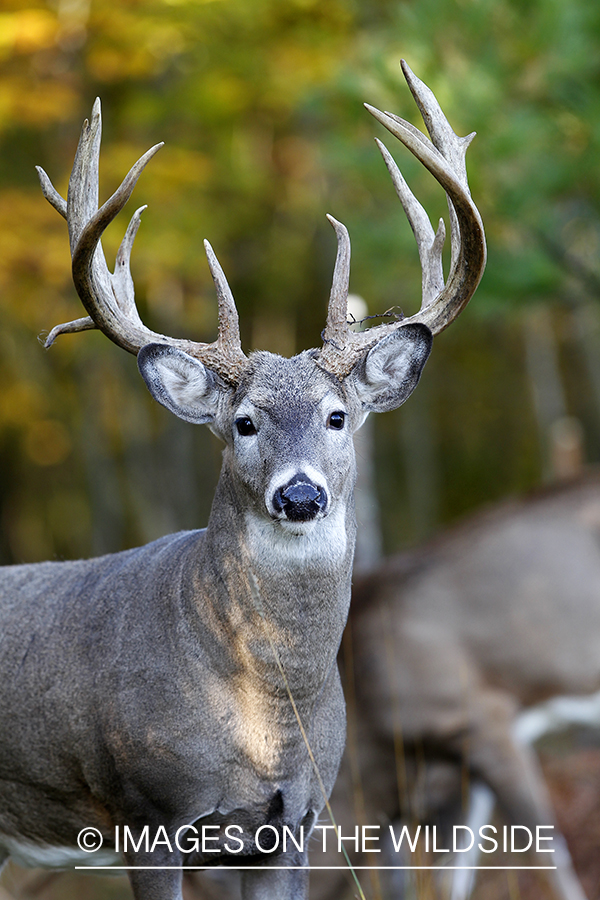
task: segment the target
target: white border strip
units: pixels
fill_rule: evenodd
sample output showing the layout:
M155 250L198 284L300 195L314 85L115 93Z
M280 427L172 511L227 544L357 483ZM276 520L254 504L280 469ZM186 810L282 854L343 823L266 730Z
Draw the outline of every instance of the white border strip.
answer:
M217 866L211 866L74 866L76 870L96 871L115 870L123 871L138 870L180 870L203 871L255 871L259 869L280 870L305 870L309 871L328 870L338 870L349 871L347 866ZM353 866L354 869L362 871L430 870L448 871L453 870L505 870L510 871L555 870L557 866L403 866Z

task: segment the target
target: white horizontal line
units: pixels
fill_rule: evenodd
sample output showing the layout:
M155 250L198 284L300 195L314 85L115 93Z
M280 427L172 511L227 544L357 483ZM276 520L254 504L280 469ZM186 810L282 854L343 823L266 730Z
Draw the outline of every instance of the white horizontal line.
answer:
M103 870L180 870L203 871L253 871L267 868L273 870L305 870L309 871L324 870L352 870L347 866L234 866L202 866L196 865L194 866L74 866L76 870L98 871ZM555 870L557 866L353 866L354 871L413 870L438 870L442 871L455 870L505 870L510 871Z

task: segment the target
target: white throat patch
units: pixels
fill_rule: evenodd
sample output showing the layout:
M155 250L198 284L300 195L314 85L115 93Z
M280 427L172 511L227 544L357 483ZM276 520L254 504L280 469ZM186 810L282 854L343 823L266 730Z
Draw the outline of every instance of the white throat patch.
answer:
M282 567L312 565L333 569L342 564L346 554L348 541L346 532L345 515L346 509L339 503L330 515L307 522L295 522L272 520L248 510L245 515L248 551L257 570L264 569L276 572Z

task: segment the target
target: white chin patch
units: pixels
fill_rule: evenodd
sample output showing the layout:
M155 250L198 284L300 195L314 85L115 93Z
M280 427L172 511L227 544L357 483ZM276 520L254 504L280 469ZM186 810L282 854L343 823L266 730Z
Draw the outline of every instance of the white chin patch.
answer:
M306 522L295 522L258 516L250 511L246 511L246 522L249 552L257 569L266 569L272 572L280 572L282 567L311 565L334 569L342 563L348 548L348 543L345 524L345 506L339 503L329 515Z
M324 517L320 516L309 521L292 521L288 519L278 518L274 520L285 533L294 536L302 536L310 534L314 529L318 521Z

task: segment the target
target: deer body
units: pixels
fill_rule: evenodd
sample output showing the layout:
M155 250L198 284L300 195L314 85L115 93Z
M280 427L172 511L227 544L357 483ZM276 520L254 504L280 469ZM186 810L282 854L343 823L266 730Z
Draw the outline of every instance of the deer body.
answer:
M325 427L330 405L355 413L347 394L306 355L288 361L260 353L251 392L236 395L236 406L259 400L266 420L260 429L265 455L272 468L261 480L272 488L290 480L290 471L319 471L333 511L311 522L266 518L264 497L240 476L234 448L228 447L207 530L168 536L144 547L93 560L6 568L2 585L2 680L12 688L2 701L3 732L0 771L13 773L0 790L6 812L0 815L0 846L5 835L11 850L21 834L34 844L28 855L35 862L35 843L42 845L39 861L55 846L71 847L83 823L99 828L111 840L116 824L164 826L169 834L188 822L235 823L243 828L246 853L258 853L252 838L261 824L286 825L298 836L302 822L307 834L324 802L267 634L284 668L328 793L333 784L344 742L344 706L335 659L347 613L355 530L352 495L354 465L351 436ZM277 385L257 394L261 367ZM302 388L302 410L294 409L291 388ZM32 832L30 808L44 809ZM202 859L204 865L216 861L213 852ZM271 415L274 405L289 421ZM326 434L314 441L315 424ZM322 447L329 433L330 455ZM78 788L81 778L87 786L83 796ZM270 531L265 550L263 530Z
M71 846L82 821L114 837L115 824L152 825L158 814L167 831L214 813L241 823L248 838L268 820L272 799L281 791L284 822L296 833L304 815L323 805L301 736L278 672L250 593L228 591L211 590L198 576L204 533L177 534L142 548L89 564L55 564L56 573L41 567L45 593L30 599L10 583L6 586L20 602L10 618L3 616L5 641L15 640L14 650L7 649L2 674L11 684L10 700L3 702L2 770L10 769L15 779L1 785L7 809L0 820L0 835L13 838L23 833L49 847L59 838ZM300 628L288 613L292 599L292 584L277 597L287 608L269 619L283 662L294 651L294 665L287 668L301 716L311 726L311 743L329 750L319 769L331 789L343 743L344 710L337 672L329 651L329 638L340 634L342 613L334 592L320 593L334 614L315 608L303 610L302 646L285 646ZM156 586L124 592L123 581L140 582L140 565ZM35 639L21 645L24 622L35 619ZM32 834L28 825L32 806L49 814L40 817ZM96 582L89 592L78 596L75 583L83 580ZM88 786L83 797L78 796L79 778ZM175 576L164 584L164 566ZM327 707L327 722L321 721L321 703ZM115 590L120 591L121 607L115 609ZM120 787L115 797L114 775L118 774ZM44 677L40 679L40 653L44 661ZM75 808L70 811L72 794L78 795ZM313 640L318 620L320 641ZM150 807L140 798L152 795ZM52 802L43 798L51 790Z
M135 308L129 258L141 211L135 213L119 251L114 275L108 271L99 242L104 229L125 203L156 146L137 162L114 196L97 209L100 107L84 125L65 202L40 170L44 195L69 223L75 285L89 316L52 329L46 346L60 333L99 328L118 345L137 355L139 370L155 399L188 423L205 424L225 443L222 469L206 531L175 534L143 547L94 560L8 568L0 584L0 862L8 855L49 864L91 856L73 853L80 829L95 826L104 835L106 848L124 852L135 900L181 900L181 864L251 864L242 879L244 900L301 900L308 890L306 866L308 837L333 785L344 744L345 715L336 657L348 611L355 536L353 434L369 414L399 407L415 388L431 348L431 336L459 313L477 286L486 260L482 223L469 195L463 158L468 142L454 135L430 91L405 68L410 87L424 111L432 142L398 118L371 111L421 159L445 188L451 207L453 259L447 286L441 276L442 226L436 235L386 150L384 156L417 237L422 261L429 272L421 314L354 334L346 325L350 248L346 228L334 220L338 249L323 348L286 359L261 351L246 357L241 348L237 313L231 292L210 245L205 245L219 300L219 336L213 345L169 338L146 329ZM172 849L178 828L214 825L209 849ZM115 847L115 827L129 827L137 840L145 827L168 840ZM299 842L284 847L285 830ZM266 825L270 836L258 841L257 831ZM237 825L239 841L232 841L228 827Z
M387 706L382 693L401 690L404 735L407 740L448 738L453 730L460 731L459 718L476 726L476 714L485 693L513 698L512 708L530 706L557 695L593 692L600 687L600 486L597 479L591 478L520 504L508 504L460 526L415 554L392 559L356 586L356 627L361 632L360 666L368 654L370 668L376 661L374 646L389 610L396 655L394 688L382 667L377 680L377 719ZM443 707L447 710L447 721L430 713ZM372 679L360 688L367 691L374 685ZM373 712L370 696L365 706Z

